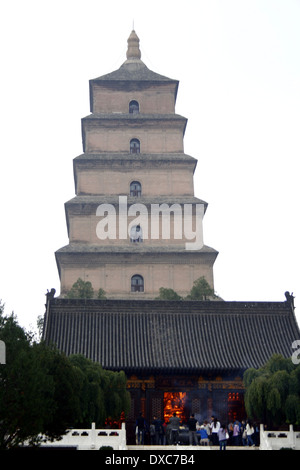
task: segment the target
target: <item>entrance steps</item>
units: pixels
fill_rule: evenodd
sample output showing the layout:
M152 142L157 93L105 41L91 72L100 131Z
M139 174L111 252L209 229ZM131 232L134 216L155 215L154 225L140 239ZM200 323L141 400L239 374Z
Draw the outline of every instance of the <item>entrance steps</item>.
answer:
M164 445L166 446L160 445L127 445L127 450L132 451L161 451L168 452L173 451L177 451L181 452L184 451L186 452L219 450L219 446L194 446L172 445ZM232 451L253 450L259 450L259 447L239 446L226 446L226 450Z

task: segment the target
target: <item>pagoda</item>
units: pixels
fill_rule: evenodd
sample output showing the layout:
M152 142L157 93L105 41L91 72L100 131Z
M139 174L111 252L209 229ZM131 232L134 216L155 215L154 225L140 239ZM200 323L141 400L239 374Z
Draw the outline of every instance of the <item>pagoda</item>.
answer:
M142 61L137 34L133 30L128 40L127 59L118 70L90 81L90 115L82 119L83 154L74 159L74 175L76 196L65 204L69 244L55 253L61 281L61 296L66 295L78 278L91 282L96 294L100 289L105 291L107 298L122 299L155 299L161 287L172 289L181 296L187 296L197 278L204 277L213 290L213 265L218 253L203 244L202 219L208 205L194 196L193 177L197 161L192 157L185 154L183 142L187 119L174 112L179 82L153 72Z

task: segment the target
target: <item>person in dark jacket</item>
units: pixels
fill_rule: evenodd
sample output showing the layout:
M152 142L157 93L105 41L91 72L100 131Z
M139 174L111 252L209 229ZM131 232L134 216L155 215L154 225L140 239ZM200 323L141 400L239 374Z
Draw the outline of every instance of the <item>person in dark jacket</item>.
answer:
M154 425L154 430L155 432L154 437L154 443L157 445L163 445L164 435L164 431L163 424L162 420L154 416L154 418L152 422L152 425Z
M194 416L194 414L191 414L191 415L187 422L187 425L189 429L189 442L192 446L194 441L196 446L197 444L198 446L197 428L196 429L197 421Z
M178 442L179 436L179 432L180 420L176 415L176 413L173 413L173 415L169 420L170 431L171 441L171 445L179 443Z
M146 423L145 419L142 414L141 412L140 414L136 421L136 425L137 443L139 445L144 445L144 440L146 428Z

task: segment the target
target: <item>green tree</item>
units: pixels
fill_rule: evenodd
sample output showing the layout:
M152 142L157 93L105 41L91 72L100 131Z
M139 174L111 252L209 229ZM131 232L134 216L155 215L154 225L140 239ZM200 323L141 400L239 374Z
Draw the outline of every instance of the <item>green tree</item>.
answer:
M73 423L77 420L80 413L80 395L79 391L80 381L80 375L77 370L73 367L68 358L54 347L49 347L43 341L40 344L34 345L39 362L44 372L51 381L51 406L48 407L46 417L45 415L43 426L43 433L51 439L56 439L63 435L68 427L73 426ZM50 392L46 391L47 397Z
M100 299L106 299L106 293L104 289L100 288L98 291L98 293L97 298Z
M1 418L0 425L0 449L13 447L27 439L31 442L35 440L36 436L40 431L42 427L42 416L45 404L41 399L41 390L45 386L50 386L46 379L41 372L36 366L36 359L30 346L30 340L24 331L17 323L13 314L7 318L1 317L0 339L4 341L6 345L6 364L0 367L0 414Z
M107 418L119 420L122 412L126 415L129 411L130 405L130 395L126 388L126 377L124 372L115 372L104 370L99 363L94 362L81 355L74 355L69 357L71 364L79 371L80 377L80 386L79 384L81 406L79 418L77 424L81 426L90 426L90 422L95 422L99 426L103 426Z
M41 433L50 438L55 438L60 436L72 422L78 411L79 399L75 397L77 392L76 383L76 373L63 355L54 350L46 347L44 343L37 343L33 341L34 335L25 331L18 323L16 318L13 314L5 317L1 307L0 326L0 339L6 343L6 364L0 367L0 448L14 448L25 441L33 445L40 443Z
M130 407L131 401L130 394L126 387L127 383L127 379L125 374L123 371L115 372L111 371L107 371L108 376L109 380L108 382L108 386L106 390L106 398L107 414L109 418L118 420L123 412L126 417L130 411Z
M259 420L264 423L270 425L279 425L285 423L300 424L300 365L294 365L291 358L285 358L280 355L274 355L262 368L258 369L249 368L244 374L244 383L246 388L245 399L246 412L250 418Z
M182 300L182 297L177 294L173 289L161 287L159 290L159 295L157 298L157 300Z
M70 291L68 292L67 297L71 299L77 299L75 298L82 299L87 299L92 298L94 294L94 290L90 281L84 281L80 278L78 278L78 279L73 285Z
M0 339L6 343L6 365L0 365L0 449L10 449L18 446L26 441L30 445L39 445L43 436L48 439L57 439L71 426L89 426L93 421L102 426L107 418L119 420L122 412L128 413L130 405L130 395L126 388L126 377L124 372L118 372L106 371L98 364L81 356L73 356L69 358L55 348L48 346L43 342L37 343L34 339L35 335L26 332L18 323L14 314L4 317L4 307L0 300Z
M206 300L210 297L214 297L214 291L206 280L204 276L202 276L195 281L190 293L186 298L188 300Z

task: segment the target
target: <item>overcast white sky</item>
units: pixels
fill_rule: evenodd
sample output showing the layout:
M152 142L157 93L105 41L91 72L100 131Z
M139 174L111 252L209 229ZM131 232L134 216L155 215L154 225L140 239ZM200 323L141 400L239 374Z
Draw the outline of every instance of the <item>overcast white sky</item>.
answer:
M54 287L59 295L60 286L54 252L68 243L64 203L74 196L73 159L82 153L81 118L89 114L89 80L117 69L126 59L127 40L133 24L139 37L143 60L150 69L180 81L176 112L188 118L184 152L198 159L195 181L195 195L209 203L204 220L204 242L220 251L215 266L215 290L225 300L284 301L285 290L294 291L297 316L300 320L299 257L300 226L299 222L300 88L300 0L191 0L183 1L85 0L16 0L0 3L1 75L1 110L0 199L1 203L0 298L6 305L6 313L15 312L22 327L35 326L37 317L44 313L45 293Z

